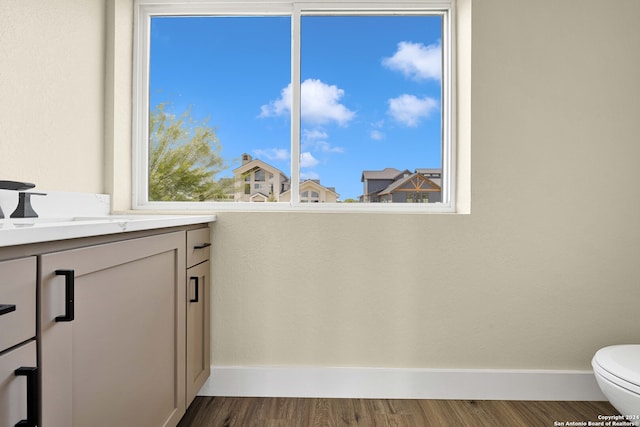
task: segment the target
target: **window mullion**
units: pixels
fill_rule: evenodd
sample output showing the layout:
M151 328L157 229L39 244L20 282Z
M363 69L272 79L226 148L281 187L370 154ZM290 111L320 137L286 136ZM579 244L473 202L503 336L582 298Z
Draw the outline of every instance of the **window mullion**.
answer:
M300 79L301 75L300 60L300 32L301 15L299 6L294 6L292 16L291 61L292 96L291 105L291 200L291 204L297 204L300 200L299 190L300 184L300 140L301 126L300 122L301 118L301 88Z

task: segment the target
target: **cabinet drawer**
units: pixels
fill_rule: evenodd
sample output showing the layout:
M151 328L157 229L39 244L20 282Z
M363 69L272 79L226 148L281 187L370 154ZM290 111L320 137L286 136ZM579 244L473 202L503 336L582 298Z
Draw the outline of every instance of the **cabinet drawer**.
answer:
M36 257L30 257L15 260L0 262L0 314L0 332L0 352L9 348L36 336L35 322L36 318Z
M187 254L187 268L191 267L209 259L210 235L210 228L204 228L200 229L187 231L187 246L186 250Z
M29 418L27 402L29 398L28 387L28 377L15 374L16 369L23 368L36 368L36 342L32 341L24 345L16 348L0 356L0 427L16 426L21 420L25 420ZM36 397L38 389L34 390ZM37 402L32 402L37 407ZM34 414L37 419L37 412Z

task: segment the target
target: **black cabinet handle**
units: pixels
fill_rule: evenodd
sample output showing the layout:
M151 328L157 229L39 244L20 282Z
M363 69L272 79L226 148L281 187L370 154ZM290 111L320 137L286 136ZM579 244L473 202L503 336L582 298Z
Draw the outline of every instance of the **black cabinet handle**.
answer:
M55 273L57 275L65 275L65 315L61 316L57 316L55 319L56 322L69 322L74 320L74 277L75 273L74 270L56 270Z
M195 280L195 298L190 299L190 302L199 302L199 277L194 276L189 278L191 279L189 280Z
M27 419L19 421L14 427L37 427L39 415L39 372L37 367L20 367L14 371L16 376L26 376L27 384Z
M195 244L194 249L203 249L211 246L213 244L209 243L202 243L204 244L196 245Z
M12 312L16 310L16 305L10 304L0 304L0 315L3 315Z

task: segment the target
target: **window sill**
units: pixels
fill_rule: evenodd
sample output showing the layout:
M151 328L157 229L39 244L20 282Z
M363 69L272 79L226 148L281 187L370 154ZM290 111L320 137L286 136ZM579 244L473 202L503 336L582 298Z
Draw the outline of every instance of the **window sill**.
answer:
M455 206L438 203L427 204L385 203L352 203L294 204L287 202L254 203L244 202L232 203L218 202L150 202L146 204L134 207L134 211L174 212L243 212L284 212L307 213L339 213L396 214L462 214L466 212L456 211Z

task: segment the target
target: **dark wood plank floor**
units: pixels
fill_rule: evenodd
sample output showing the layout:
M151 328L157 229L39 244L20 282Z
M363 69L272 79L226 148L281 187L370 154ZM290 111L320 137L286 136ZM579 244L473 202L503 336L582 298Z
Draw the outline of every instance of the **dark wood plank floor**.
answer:
M241 398L219 397L196 397L178 427L307 427L357 426L374 427L382 426L405 427L485 427L509 427L513 426L540 427L567 425L600 421L598 415L618 415L617 411L607 402L519 401L424 400L287 398Z

